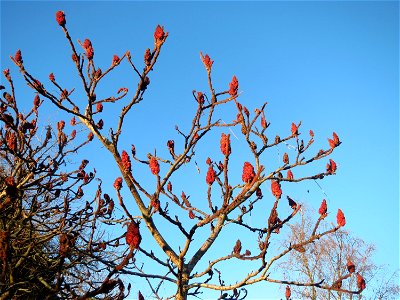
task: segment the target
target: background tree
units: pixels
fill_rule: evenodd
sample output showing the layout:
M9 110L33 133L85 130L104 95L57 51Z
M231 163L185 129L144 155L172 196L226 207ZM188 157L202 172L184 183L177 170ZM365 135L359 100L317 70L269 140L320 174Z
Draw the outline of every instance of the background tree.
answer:
M323 280L334 288L339 287L342 289L353 290L357 289L358 282L357 277L358 273L367 278L367 282L369 287L366 294L354 296L341 292L343 291L317 289L313 286L309 287L293 287L292 292L296 298L307 299L383 299L381 295L386 299L395 299L398 294L398 290L399 286L395 284L392 277L391 284L386 284L383 290L382 282L390 283L390 278L386 279L379 274L382 269L373 262L372 257L375 250L375 247L361 239L353 236L346 230L340 229L332 234L324 237L305 247L303 251L292 251L285 262L280 263L281 267L285 270L287 278L297 277L299 281L312 281L316 282ZM314 219L311 209L303 208L300 214L302 219L295 223L289 225L291 229L291 233L288 237L287 243L297 244L308 238L312 234ZM329 228L330 224L324 223L319 228ZM340 279L350 275L346 282Z
M399 272L399 270L392 272L388 271L388 266L380 266L376 268L376 269L368 284L371 285L370 291L372 290L371 296L366 296L365 299L375 300L392 299L398 299L400 295Z
M154 68L162 47L168 35L161 26L157 26L154 36L154 48L144 51L144 66L141 72L128 51L121 57L114 55L111 64L103 70L96 66L94 58L94 47L89 39L78 43L82 48L82 54L68 32L64 13L59 11L56 16L58 24L62 27L72 51L72 59L82 84L81 92L66 87L51 73L49 77L50 83L58 92L54 93L25 68L20 52L12 58L29 85L63 111L67 112L86 126L112 155L122 175L114 181L114 185L121 208L130 222L127 228L126 239L129 249L124 259L106 264L113 270L146 278L158 298L159 285L165 282L172 283L176 288L175 299L186 299L188 295L196 295L204 288L221 291L221 298L240 298L240 287L264 281L332 289L330 285L309 280L305 282L289 281L271 276L272 266L291 251L303 251L304 247L326 235L333 233L346 224L343 212L339 209L337 213L337 226L316 234L320 221L316 222L314 232L308 239L296 244L290 244L283 250L270 246L300 209L294 200L289 201L290 212L284 213L282 206L282 185L323 178L335 174L336 164L331 158L327 163L326 168L316 172L306 168L309 173L301 172L299 167L307 165L322 166L314 163L329 156L341 144L338 135L334 132L326 149L313 150L314 134L311 130L309 136L302 138L301 122L292 124L283 137L270 135L265 114L266 103L252 113L238 102L239 82L234 75L227 89L219 92L215 91L211 75L213 62L208 55L200 54L207 73L209 92L193 91L193 97L196 107L192 122L185 131L175 127L180 140L166 139L164 149L148 153L144 158L138 156L134 146L129 150L121 148L120 138L124 131L123 124L132 108L143 100L144 94L150 83L149 75ZM130 94L128 88L120 87L114 95L97 93L99 84L125 61L138 77L138 85ZM177 176L185 176L185 165L194 164L201 169L207 169L205 180L207 185L203 201L190 199L190 185L176 192ZM251 250L245 250L240 239L219 241L227 248L226 255L205 261L206 255L226 228L239 228L253 237L252 243L245 246ZM262 165L268 162L265 155L270 149L290 141L296 144L294 153L285 153L279 165L268 164L268 169ZM250 270L239 276L236 282L225 283L221 268L233 261L244 261ZM196 161L205 155L198 150L211 133L221 135L220 145L211 150L213 154L198 165ZM111 103L124 101L123 106L117 115L115 126L109 125L109 134L104 132L105 124L112 124L113 120L104 120L100 117L103 110L111 109ZM244 150L236 151L229 132L235 127L239 128L246 143L248 162L243 159ZM139 219L144 223L159 248L146 250L141 245L143 231L139 227ZM265 214L268 221L253 225L249 223L249 215L263 204L269 207ZM156 263L166 271L153 274L146 270L147 263L138 265L138 258ZM127 187L139 211L139 217L134 216L131 203L125 201L123 185ZM267 184L272 193L273 203L262 201L263 195L261 188ZM228 123L221 122L221 116L229 116L227 108L231 103L236 111L232 116L234 120ZM241 175L229 173L229 167L233 164L243 165L243 171ZM147 173L154 179L151 185L144 179L143 166L150 169ZM336 290L357 294L365 287L361 284L356 291L348 291L336 286ZM215 155L215 148L220 148L221 153ZM158 280L156 287L151 280ZM84 105L81 97L87 98ZM169 230L164 230L166 223Z
M111 251L121 237L108 238L108 234L104 233L101 223L106 222L113 216L113 199L102 193L100 180L94 197L85 196L84 192L95 177L95 171L88 170L89 160L83 160L78 168L67 167L78 150L93 139L91 134L80 142L76 129L70 130L62 119L58 122L55 129L51 126L45 127L38 116L42 102L38 94L34 95L31 108L27 111L22 110L18 105L16 94L10 70L6 69L3 73L9 87L9 93L2 85L3 96L0 100L0 179L0 299L79 299L106 293L112 298L119 299L124 297L124 286L121 280L115 277L111 279L113 272L103 261L119 258ZM22 63L22 58L17 53L16 62Z

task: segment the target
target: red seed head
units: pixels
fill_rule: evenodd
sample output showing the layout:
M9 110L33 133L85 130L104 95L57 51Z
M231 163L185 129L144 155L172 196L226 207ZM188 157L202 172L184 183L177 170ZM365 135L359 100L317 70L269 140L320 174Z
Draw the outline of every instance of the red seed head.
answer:
M6 177L4 180L4 182L8 188L9 187L15 188L17 187L14 177L8 176L10 177Z
M76 54L74 52L71 56L71 57L74 62L78 62L78 58Z
M90 48L85 49L87 58L89 59L87 60L92 60L94 56L94 50L91 46Z
M330 162L331 168L333 173L335 173L337 169L337 166L335 162L331 159L330 158Z
M204 96L202 92L198 92L197 95L197 101L200 105L204 104Z
M261 119L261 125L263 129L266 129L267 128L267 124L266 120L264 116L262 116Z
M13 151L16 151L17 147L17 140L16 135L15 133L10 131L6 131L6 142L9 149Z
M65 121L62 120L57 123L57 127L58 131L62 131L64 129L65 125Z
M37 109L40 105L40 99L38 95L36 95L33 102L35 109Z
M152 57L151 52L149 48L147 48L144 55L144 61L146 66L148 66L152 63L151 62Z
M325 216L327 213L327 204L325 199L323 199L319 209L318 211L321 216Z
M154 35L154 37L156 41L161 40L163 40L165 36L164 27L159 25L158 25L155 30Z
M289 285L288 284L286 288L285 295L286 299L289 300L291 296L291 290Z
M171 194L172 190L172 183L169 181L167 185L167 189L169 193L170 192Z
M332 175L333 173L334 175L337 169L337 166L335 162L331 159L330 158L328 165L327 163L326 169L327 173Z
M347 259L347 268L349 273L351 274L355 272L355 266L353 262L351 260Z
M64 27L66 23L65 15L63 11L57 11L56 14L56 20L60 26Z
M201 58L205 67L207 71L211 71L212 66L214 61L211 60L208 54L207 53L204 57L200 51Z
M345 216L344 215L342 211L340 210L342 209L338 209L337 216L337 222L338 226L342 227L345 226L346 222Z
M17 64L21 64L23 63L21 50L17 50L15 54L14 59L15 60Z
M126 241L128 245L129 245L131 249L138 249L142 238L140 233L139 230L139 224L135 222L131 222L128 226L127 232L126 235Z
M294 123L292 123L291 127L291 131L293 136L298 135L298 126Z
M91 48L92 46L92 44L90 40L89 39L85 39L84 41L83 48L86 49Z
M333 140L329 138L328 137L328 142L331 149L335 148L336 145L335 144L334 140Z
M120 59L117 55L113 55L113 57L112 64L115 65L119 63Z
M3 69L3 73L6 78L8 78L10 75L10 70L9 69L5 69L4 71Z
M241 250L242 248L241 241L238 239L235 244L234 248L233 249L233 253L239 255L240 255Z
M254 168L249 162L245 162L243 167L242 180L242 181L246 183L250 182L254 179L255 175Z
M366 287L366 283L364 278L358 273L357 274L357 286L360 291L364 290Z
M333 134L333 139L335 146L337 146L341 143L338 136L334 131Z
M289 157L287 153L284 153L283 158L284 165L285 164L289 164Z
M119 191L122 187L122 177L118 177L115 181L113 185L116 190Z
M230 138L230 134L226 135L227 134L222 133L220 143L220 147L222 154L226 155L224 156L229 156L231 153Z
M216 173L212 166L210 165L208 169L208 171L206 177L206 181L208 185L212 185L214 182L216 178Z
M150 162L149 160L149 164L151 171L153 175L158 175L160 170L159 164L156 158L155 157L151 157Z
M130 158L128 154L125 150L123 150L121 156L122 163L125 170L129 172L131 172L131 163Z
M275 180L274 179L271 183L271 189L272 193L276 198L280 198L282 194L282 192L281 187L279 182Z
M150 203L152 207L153 207L155 212L159 211L160 207L160 203L159 199L156 199L152 198L151 201L151 203Z
M233 76L232 80L229 85L229 94L232 96L236 96L238 91L238 81L236 77L237 76Z
M102 103L97 103L96 106L96 112L102 112L103 111L103 107Z
M174 140L168 140L167 142L167 146L170 152L174 152Z

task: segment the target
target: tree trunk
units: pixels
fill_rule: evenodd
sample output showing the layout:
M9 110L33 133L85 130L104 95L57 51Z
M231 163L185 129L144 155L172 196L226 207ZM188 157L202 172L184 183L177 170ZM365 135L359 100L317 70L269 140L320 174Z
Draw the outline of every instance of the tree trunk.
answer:
M187 287L189 279L189 275L186 273L182 273L181 276L178 281L178 288L177 293L175 297L175 300L186 300L188 292Z
M313 285L312 287L312 300L317 300L317 296L316 289Z

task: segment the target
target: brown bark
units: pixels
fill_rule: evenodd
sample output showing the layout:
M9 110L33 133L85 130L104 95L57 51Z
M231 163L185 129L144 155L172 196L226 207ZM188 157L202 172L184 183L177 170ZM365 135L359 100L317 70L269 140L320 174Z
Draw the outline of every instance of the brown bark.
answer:
M178 288L177 293L175 297L176 300L186 300L188 295L188 291L187 287L189 280L189 275L185 272L181 274L180 273L180 277L178 281Z

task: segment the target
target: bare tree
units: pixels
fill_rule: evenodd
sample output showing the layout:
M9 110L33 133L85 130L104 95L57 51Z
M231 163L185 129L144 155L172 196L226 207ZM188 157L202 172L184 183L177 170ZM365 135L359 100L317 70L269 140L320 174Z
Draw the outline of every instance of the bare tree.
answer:
M341 143L337 134L333 134L326 149L313 150L314 132L310 130L309 135L302 137L301 122L290 124L283 135L271 135L265 113L267 102L252 112L239 102L239 83L237 77L233 77L226 90L216 91L212 80L213 61L210 56L200 53L205 69L205 79L208 84L208 91L193 91L194 112L191 123L186 126L176 128L178 140L166 138L164 147L153 152L155 145L149 145L147 157L140 157L133 145L131 149L120 148L124 134L133 135L124 126L128 116L143 99L150 84L150 74L154 70L162 48L169 34L159 24L154 33L154 46L144 51L143 61L135 61L128 50L121 57L114 55L107 67L101 69L95 61L95 47L89 39L75 43L68 31L64 12L58 11L55 17L69 43L76 74L82 84L80 88L69 89L51 73L46 84L39 81L32 72L27 70L20 51L11 57L29 86L59 109L71 115L74 121L85 125L112 156L121 174L114 183L119 205L129 221L125 238L128 248L125 257L107 264L114 272L142 277L147 280L155 296L160 299L160 285L170 284L176 288L172 297L179 300L186 299L190 295L199 295L203 289L220 290L220 299L239 299L245 296L245 286L264 281L289 285L312 286L331 291L332 285L310 279L303 281L287 280L271 273L278 261L291 252L298 251L321 238L336 232L346 224L343 212L339 209L337 215L337 224L317 234L318 222L312 235L299 242L287 244L285 248L279 250L271 245L301 209L292 199L290 203L291 211L283 215L282 208L282 187L308 180L320 180L336 173L337 165L332 159L328 160L325 169L315 162L327 159ZM137 78L137 85L132 88L120 87L113 93L105 94L96 88L122 64L127 64ZM185 177L185 166L190 164L207 169L205 178L206 186L202 199L192 199L190 186L176 190L173 186L179 185L179 178ZM267 151L289 142L295 144L295 151L284 154L281 163L275 166L270 164L264 165ZM264 203L262 190L265 186L272 191L272 203L267 205L266 222L249 223L249 217ZM209 156L202 164L196 161L205 155L198 152L211 135L220 135L220 147L208 146ZM236 279L230 282L225 282L225 266L242 261L247 269L243 272L237 270ZM231 140L231 131L235 128L239 128L246 147L238 149ZM244 244L239 237L219 239L226 231L239 232L252 238L251 244ZM123 103L114 120L102 118L102 112L117 107L115 103ZM318 170L302 175L294 176L299 167L312 164ZM363 284L354 291L336 287L337 291L358 294L364 289ZM243 166L242 176L229 171L234 164ZM220 256L211 251L217 245L222 245L225 253ZM150 236L158 249L148 246ZM152 264L157 264L157 272L147 267ZM234 120L227 123L221 121L221 117ZM149 234L143 233L143 223ZM134 209L139 210L139 216L135 216ZM148 168L147 173L143 172L143 166ZM147 243L141 243L145 237Z
M399 272L399 270L392 272L388 272L388 266L379 266L369 281L369 285L372 285L372 296L368 297L368 296L363 298L373 300L394 299L398 299L400 295Z
M84 192L95 178L95 170L88 170L89 161L84 159L76 169L65 167L70 157L92 140L92 134L78 143L79 135L75 129L68 133L65 122L60 120L55 129L51 126L43 127L39 113L42 102L38 94L32 96L33 102L31 107L27 112L19 108L10 69L3 72L8 83L10 92L4 91L0 103L0 155L1 159L0 188L0 299L57 299L84 298L101 294L106 294L117 299L124 298L124 286L121 280L115 277L107 264L107 260L120 258L111 249L123 236L111 239L103 230L102 222L106 222L113 217L113 199L102 193L100 180L93 197L86 196ZM112 292L116 287L120 287L117 292ZM0 90L6 90L3 85Z
M398 294L399 285L394 284L393 277L386 280L381 275L382 267L378 267L372 259L375 249L374 245L367 243L363 240L354 236L344 229L340 229L332 234L326 236L302 249L304 251L294 251L289 254L286 260L279 265L285 270L287 278L297 277L299 281L323 281L331 285L332 289L318 289L314 286L308 287L293 287L292 291L299 299L382 299L382 294L385 299L394 299ZM290 225L291 233L285 243L300 243L308 238L312 234L314 219L311 209L303 208L300 214L302 220ZM344 293L336 288L351 290L356 290L360 282L360 273L367 282L369 287L364 295L358 295L355 297L351 294ZM320 228L329 228L331 224L323 223ZM326 208L321 208L322 213ZM344 277L349 280L343 281ZM325 206L325 199L322 206Z

